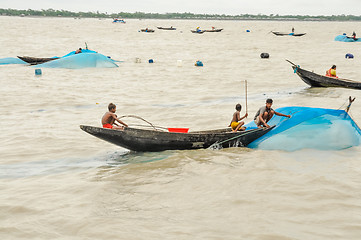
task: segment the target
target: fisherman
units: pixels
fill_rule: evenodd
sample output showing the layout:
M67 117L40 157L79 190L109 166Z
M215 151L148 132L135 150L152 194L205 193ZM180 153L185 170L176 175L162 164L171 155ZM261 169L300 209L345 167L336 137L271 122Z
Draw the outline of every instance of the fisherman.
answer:
M196 30L196 32L201 32L200 27L197 27Z
M240 112L242 108L241 104L237 104L235 108L236 110L236 111L233 115L231 122L229 126L230 127L232 128L232 132L243 131L247 128L245 127L241 127L244 125L244 121L240 121L243 119L247 117L248 115L248 113L247 113L242 117L240 117Z
M102 123L103 128L108 128L112 129L123 130L124 128L124 126L127 127L129 126L125 123L116 117L118 116L115 114L116 110L116 105L112 103L111 102L108 106L108 110L110 110L104 114L101 121ZM116 123L116 121L123 125L125 125L123 126L121 126ZM114 125L116 126L113 126Z
M333 77L338 78L336 74L336 65L333 65L330 69L326 71L326 76L329 77Z
M257 112L254 118L254 122L256 123L257 127L261 128L262 126L265 127L269 128L270 126L266 123L270 120L271 120L274 115L286 117L290 118L292 116L288 115L287 115L274 111L271 107L273 103L273 100L271 99L267 99L266 102L266 106L260 108Z
M294 33L294 27L292 27L292 33Z
M354 30L352 35L353 39L356 39L356 34Z
M75 53L75 54L82 53L82 48L80 48L76 50Z

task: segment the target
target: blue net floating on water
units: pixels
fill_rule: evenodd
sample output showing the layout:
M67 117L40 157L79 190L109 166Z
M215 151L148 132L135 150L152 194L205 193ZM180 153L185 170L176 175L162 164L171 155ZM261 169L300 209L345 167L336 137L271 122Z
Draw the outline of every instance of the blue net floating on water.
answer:
M267 134L251 143L248 147L253 148L257 148L267 150L277 150L294 151L302 149L335 150L340 150L360 145L361 141L361 130L348 114L348 113L342 110L302 107L285 107L274 110L293 117L289 118L285 117L275 116L267 123L271 126L276 124L276 127ZM247 129L256 128L255 122L252 122L246 125Z
M337 36L336 36L334 40L336 41L347 42L361 42L361 38L357 38L355 39L348 37L345 35L339 35Z
M29 64L27 63L22 60L18 58L9 57L7 58L1 58L0 61L0 65L16 64Z
M66 68L71 69L92 68L112 68L117 67L119 66L113 62L115 61L111 59L104 55L97 53L80 53L78 54L69 54L59 59L48 62L41 64L36 65L33 67L40 68Z

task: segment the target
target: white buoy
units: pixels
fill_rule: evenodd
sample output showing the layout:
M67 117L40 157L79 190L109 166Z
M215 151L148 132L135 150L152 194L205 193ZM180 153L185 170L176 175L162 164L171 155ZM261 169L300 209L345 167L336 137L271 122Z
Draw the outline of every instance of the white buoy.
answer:
M177 60L177 66L180 67L182 66L182 60Z

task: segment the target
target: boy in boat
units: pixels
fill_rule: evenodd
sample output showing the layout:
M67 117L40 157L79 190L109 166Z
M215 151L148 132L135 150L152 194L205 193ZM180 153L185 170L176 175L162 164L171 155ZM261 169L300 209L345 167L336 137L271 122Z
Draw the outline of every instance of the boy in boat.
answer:
M82 48L80 48L76 50L75 53L75 54L82 53Z
M247 113L242 117L240 117L240 112L242 107L241 104L237 104L235 108L236 110L236 111L233 115L231 122L229 126L230 127L232 128L232 132L243 131L247 128L241 126L245 125L243 121L240 121L248 116L248 113Z
M108 106L108 110L110 110L104 114L101 121L103 126L103 128L107 128L114 129L123 130L124 128L124 126L127 127L129 126L122 121L118 119L116 113L115 115L116 109L116 105L112 103L111 102ZM123 126L121 126L116 123L116 121L123 125L125 125ZM116 126L113 126L114 125Z
M333 77L338 78L336 74L336 65L333 65L330 69L326 71L326 76L329 77Z
M288 115L287 115L274 111L271 107L273 103L273 100L271 99L267 99L266 102L266 106L260 108L257 112L254 118L254 122L256 123L257 127L261 128L262 126L265 127L269 128L270 127L267 123L274 115L286 117L290 118L292 116Z

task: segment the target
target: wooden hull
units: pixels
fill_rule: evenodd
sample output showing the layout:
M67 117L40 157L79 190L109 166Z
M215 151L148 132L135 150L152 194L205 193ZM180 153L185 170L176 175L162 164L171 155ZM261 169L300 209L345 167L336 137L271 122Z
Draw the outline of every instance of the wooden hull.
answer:
M158 29L165 30L176 30L176 28L171 28L173 27L168 28L162 27L157 27Z
M198 31L194 30L191 30L192 33L202 34L206 31L204 30Z
M286 33L276 32L272 31L272 33L276 35L276 36L302 36L306 34L307 33L303 33L295 34L290 35L290 33Z
M43 63L54 60L59 59L57 58L38 58L34 57L22 56L23 57L18 56L18 58L32 65L35 65Z
M224 29L213 29L211 30L203 30L206 32L220 32Z
M317 74L303 69L297 66L293 65L292 67L297 74L304 82L312 87L339 87L357 89L361 89L361 82L359 82L351 80L339 78L329 77Z
M148 151L181 150L207 148L217 142L224 148L241 146L244 147L258 138L269 132L272 128L265 129L261 128L238 132L231 132L230 129L222 129L218 130L183 133L168 132L130 128L126 128L123 130L115 130L90 126L81 125L80 128L84 131L92 135L101 139L130 150L143 152Z
M141 29L141 32L154 32L156 30L150 29Z

